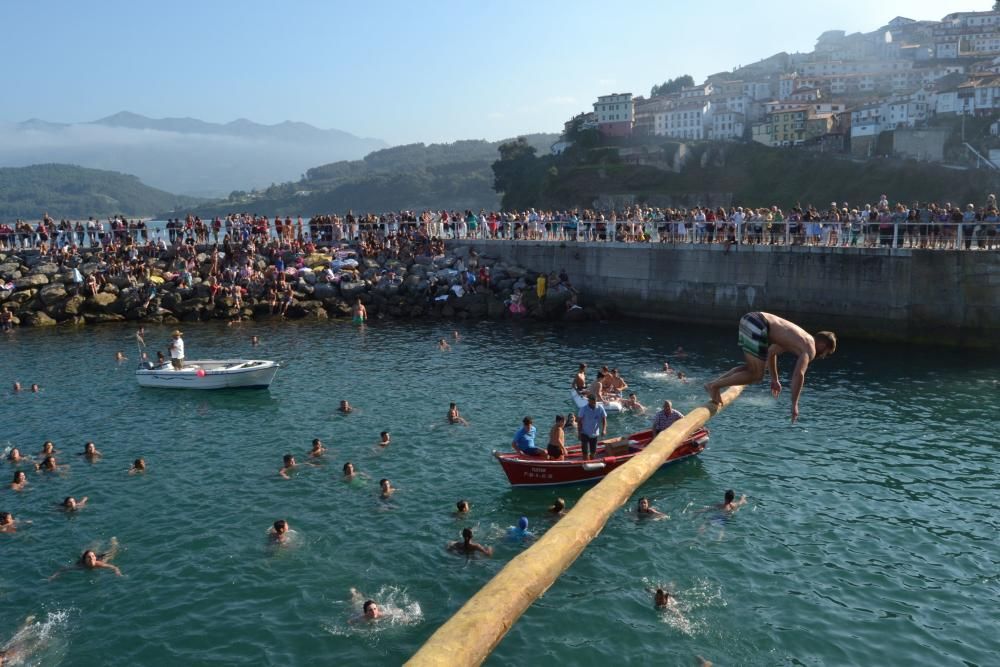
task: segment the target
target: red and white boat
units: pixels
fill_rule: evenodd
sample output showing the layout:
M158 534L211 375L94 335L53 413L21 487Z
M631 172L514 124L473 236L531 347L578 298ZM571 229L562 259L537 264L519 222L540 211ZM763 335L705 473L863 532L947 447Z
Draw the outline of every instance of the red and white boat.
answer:
M503 469L513 487L536 487L578 484L598 481L642 451L653 439L654 435L651 429L629 435L600 441L594 459L583 460L580 445L567 447L568 456L561 461L523 455L519 452L501 452L494 450L493 454ZM703 428L694 433L678 447L664 465L669 465L696 455L705 449L709 438L708 430Z

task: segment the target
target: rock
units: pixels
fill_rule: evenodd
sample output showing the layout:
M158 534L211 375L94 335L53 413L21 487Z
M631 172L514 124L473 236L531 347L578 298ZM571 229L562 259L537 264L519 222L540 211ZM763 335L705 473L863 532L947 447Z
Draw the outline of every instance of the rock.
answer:
M69 315L75 316L80 314L81 307L82 307L86 300L82 295L75 295L70 297L69 297L63 305L63 312Z
M314 269L318 266L325 268L330 263L330 256L320 253L313 253L303 260L305 265Z
M315 285L317 282L317 276L313 271L309 270L310 271L302 270L299 275L302 281L310 285Z
M323 300L337 297L339 294L339 290L336 284L328 283L319 283L315 285L312 296L317 299Z
M8 262L0 265L0 278L7 280L15 280L22 277L22 274L20 270L20 264L16 262Z
M505 307L504 302L494 297L492 297L487 299L486 308L487 306L487 316L491 319L497 320L503 318Z
M99 266L96 262L88 262L83 264L79 268L80 272L87 278L98 270Z
M9 299L7 303L12 303L19 307L32 301L37 293L38 290L34 289L28 289L20 291L14 292Z
M66 297L67 293L62 284L51 284L46 286L39 291L38 295L42 302L47 306L52 306Z
M15 290L19 290L32 287L38 287L43 286L49 283L48 277L41 274L35 274L20 278L14 281Z
M364 282L353 282L349 283L341 283L340 288L341 295L346 299L351 300L364 293L367 291L367 284Z
M59 265L50 262L46 262L35 266L32 270L32 274L39 274L49 276L57 275L60 271Z
M25 324L29 326L36 327L53 326L57 324L57 321L43 312L33 312L26 315L24 319Z
M120 322L125 321L125 317L121 314L113 313L86 313L84 317L87 323L96 324L112 322Z
M588 320L587 314L583 308L575 308L565 312L564 316L564 320L574 322L580 322Z
M117 295L104 292L98 292L100 293L86 299L86 303L90 310L99 311L104 311L117 301Z

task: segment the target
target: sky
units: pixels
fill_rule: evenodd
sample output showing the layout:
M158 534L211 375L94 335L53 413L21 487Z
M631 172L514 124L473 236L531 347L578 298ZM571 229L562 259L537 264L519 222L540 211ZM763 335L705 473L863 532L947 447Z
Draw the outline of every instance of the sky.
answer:
M565 119L591 107L596 95L619 91L647 95L651 85L685 73L700 81L707 75L753 62L780 51L812 51L817 36L825 30L872 31L896 16L938 20L948 12L988 10L993 3L982 0L842 0L827 3L792 0L683 2L675 0L621 2L582 0L449 0L421 1L370 0L366 2L222 0L120 1L0 1L0 63L0 123L38 118L54 122L90 121L125 110L153 117L188 116L219 123L241 118L269 124L293 120L384 140L392 144L504 138L532 132L559 132Z

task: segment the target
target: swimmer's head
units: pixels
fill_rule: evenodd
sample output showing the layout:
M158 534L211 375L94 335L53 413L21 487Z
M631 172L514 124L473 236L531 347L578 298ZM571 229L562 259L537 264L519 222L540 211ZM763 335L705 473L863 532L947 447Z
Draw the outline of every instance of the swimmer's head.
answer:
M382 478L379 482L381 490L386 490L391 487L390 481L386 478Z
M0 525L7 525L13 522L13 517L11 513L5 511L0 513Z
M557 425L560 425L565 423L565 418L564 416L560 414L555 417L555 421Z
M19 470L15 472L13 479L13 484L18 484L22 483L26 481L26 476L24 472Z
M45 441L43 444L42 454L51 454L54 450L54 443L51 441Z
M462 537L465 542L470 542L473 538L473 533L471 529L467 527L462 530Z
M13 461L17 461L21 457L20 452L18 448L12 448L9 453L7 459Z
M133 467L137 470L146 470L146 465L143 458L138 458L133 462Z
M83 566L89 568L95 567L98 560L97 556L95 552L91 550L87 550L82 553L79 563Z
M724 496L724 500L726 504L734 502L735 498L735 494L734 490L730 489L725 492Z
M53 456L49 455L44 458L41 467L47 470L55 470L57 466L56 462Z
M830 356L835 353L837 346L837 339L835 333L828 331L821 331L814 334L814 339L816 346L817 358L822 359Z
M529 523L528 518L524 516L521 516L518 521L518 528L521 530L527 530Z
M375 601L371 600L366 600L363 605L363 612L366 618L371 619L377 619L380 615L379 609Z
M388 431L383 431L380 433L380 437L384 440L388 440L390 435Z
M75 510L77 507L77 501L72 497L66 497L61 505L66 509L71 510Z
M648 511L650 505L649 501L647 497L641 497L638 501L638 507L639 511Z
M273 527L274 532L279 535L284 534L288 529L288 524L286 520L278 520L274 522Z
M346 462L343 467L343 474L346 476L354 474L354 465L350 462Z
M565 501L561 498L556 498L553 504L551 509L554 511L562 511L565 507Z
M470 506L467 500L459 500L456 504L458 512L467 512L470 510Z
M283 457L283 463L285 467L290 467L295 465L295 460L293 454L285 454Z
M317 450L323 447L321 440L319 438L315 438L312 442L312 449Z
M88 441L85 445L84 453L88 454L92 454L96 452L96 447L94 442Z

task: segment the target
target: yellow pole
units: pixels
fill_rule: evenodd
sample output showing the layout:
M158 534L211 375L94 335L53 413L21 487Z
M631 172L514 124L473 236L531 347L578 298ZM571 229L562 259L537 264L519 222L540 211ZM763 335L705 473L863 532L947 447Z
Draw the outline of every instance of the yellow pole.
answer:
M724 393L722 406L708 401L656 436L648 447L626 464L614 470L602 481L582 496L575 506L534 544L513 559L442 626L437 630L406 664L414 667L479 665L483 662L527 608L551 586L600 532L612 514L627 501L639 486L657 471L686 438L739 396L744 387L732 387Z

